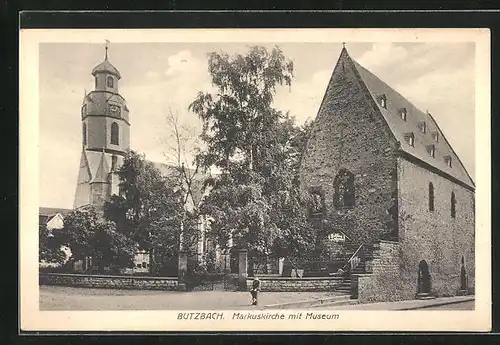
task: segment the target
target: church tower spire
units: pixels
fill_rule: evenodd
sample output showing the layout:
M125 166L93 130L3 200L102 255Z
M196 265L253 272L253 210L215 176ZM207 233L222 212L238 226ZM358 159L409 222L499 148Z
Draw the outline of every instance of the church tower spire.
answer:
M93 68L92 72L95 82L94 90L85 93L81 110L82 132L82 157L80 165L80 174L86 174L86 176L79 176L76 191L74 207L76 208L90 204L99 209L110 196L118 192L118 179L115 172L122 163L124 155L130 146L129 137L130 130L129 113L126 101L118 90L118 85L121 75L117 68L110 62L108 54L109 46L109 41L106 40L104 61Z
M109 60L108 59L108 54L109 42L110 44L109 40L106 40L105 49L105 61Z

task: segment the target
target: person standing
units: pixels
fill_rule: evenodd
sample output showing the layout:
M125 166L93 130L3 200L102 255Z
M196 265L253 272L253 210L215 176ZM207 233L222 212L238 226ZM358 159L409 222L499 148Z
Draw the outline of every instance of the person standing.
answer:
M258 301L258 293L260 290L260 281L256 276L253 280L252 285L252 287L250 291L252 296L252 305L257 305Z

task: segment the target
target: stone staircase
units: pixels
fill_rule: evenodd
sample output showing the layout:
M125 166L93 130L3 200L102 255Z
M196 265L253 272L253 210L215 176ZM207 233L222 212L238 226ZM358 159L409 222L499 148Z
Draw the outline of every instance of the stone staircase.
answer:
M337 291L344 293L349 294L351 299L357 299L357 284L353 284L353 275L370 274L372 273L371 267L368 263L377 257L377 244L371 246L350 244L346 244L346 254L349 255L343 270L347 272L345 278Z
M344 279L339 287L337 287L335 291L341 293L349 295L351 294L351 281L350 276L349 276Z

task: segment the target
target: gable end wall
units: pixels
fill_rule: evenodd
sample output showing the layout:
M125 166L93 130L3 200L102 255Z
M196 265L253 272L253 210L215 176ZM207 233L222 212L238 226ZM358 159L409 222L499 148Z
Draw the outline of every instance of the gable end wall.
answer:
M301 164L300 175L303 191L320 186L324 192L325 204L332 230L341 230L354 241L369 243L379 238L383 232L397 232L397 221L391 222L392 218L387 211L397 203L396 142L388 131L387 125L375 108L372 99L368 97L366 90L361 83L347 54L343 54L334 72L321 107L312 129ZM333 183L336 175L342 167L355 174L355 208L336 210L333 204L334 190Z

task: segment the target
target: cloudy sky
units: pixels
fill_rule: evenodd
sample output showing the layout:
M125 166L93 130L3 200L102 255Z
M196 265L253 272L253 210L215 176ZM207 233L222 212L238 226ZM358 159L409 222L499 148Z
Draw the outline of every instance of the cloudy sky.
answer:
M186 109L198 91L211 89L207 65L207 52L224 51L228 53L246 53L249 43L117 43L110 46L109 59L122 74L118 89L128 102L131 122L131 148L144 153L150 160L165 162L166 144L170 132L165 119L169 107L180 114L183 123L200 128L198 118ZM474 104L475 60L473 43L347 43L346 47L352 57L381 78L422 110L431 112L473 178L474 174ZM42 43L39 50L40 138L39 147L40 177L40 206L72 208L81 149L81 127L80 108L85 90L90 91L94 87L91 70L104 59L104 46L99 44ZM287 58L294 61L294 79L291 87L278 89L274 104L277 108L291 111L299 124L315 117L332 71L342 48L340 43L278 43ZM274 44L262 44L271 49Z

